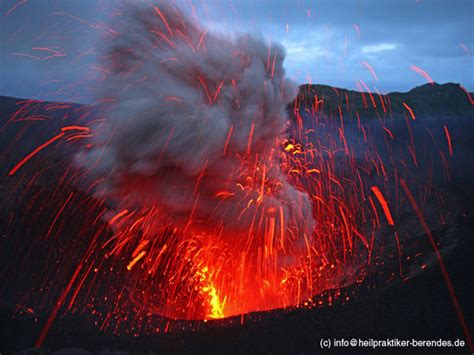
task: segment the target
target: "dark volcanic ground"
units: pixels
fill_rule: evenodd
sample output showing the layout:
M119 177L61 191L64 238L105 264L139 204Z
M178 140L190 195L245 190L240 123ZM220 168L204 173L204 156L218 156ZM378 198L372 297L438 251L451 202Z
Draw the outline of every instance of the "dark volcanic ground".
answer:
M7 176L8 172L19 159L57 132L60 126L89 122L94 116L80 106L61 107L57 105L49 108L42 104L30 110L33 117L58 117L54 119L9 124L3 129L0 141L1 154L0 191L2 201L0 211L2 234L0 253L1 266L0 273L0 353L40 354L53 352L59 354L118 353L123 354L136 353L157 354L180 353L274 353L305 354L324 353L359 354L382 353L386 354L412 353L469 354L468 348L397 348L371 349L364 348L320 349L320 340L324 338L337 339L387 339L448 340L465 339L445 283L426 236L412 213L400 220L401 227L412 231L411 239L402 241L402 249L407 255L422 251L422 261L405 266L419 270L420 262L429 265L424 271L411 272L410 277L402 279L388 266L367 279L360 285L347 287L332 305L310 309L278 310L245 316L244 324L240 325L240 318L201 324L198 331L176 331L136 337L129 335L118 336L100 331L77 313L59 316L53 325L42 348L34 351L33 347L50 312L37 311L33 315L18 309L20 302L18 289L23 288L37 276L24 273L26 268L16 263L20 245L27 249L43 232L50 222L46 217L33 219L26 223L28 200L45 188L55 188L55 180L70 166L63 161L69 161L75 146L70 151L54 148L42 153L21 171L21 178ZM445 226L433 227L433 233L444 255L444 260L469 328L474 330L474 197L474 164L474 142L472 138L474 117L468 116L417 120L420 130L414 129L415 139L425 125L436 129L448 123L453 140L454 156L450 161L452 174L449 182L435 179L434 187L448 196L450 216ZM69 236L64 235L65 241L81 228L81 212L86 207L73 204L65 213L70 217ZM1 98L2 126L18 108L16 99ZM38 243L30 257L38 267L48 256ZM29 174L34 174L39 165L46 171L35 183L38 189L27 187ZM83 192L72 183L63 193L66 197L70 190L79 195ZM332 291L318 297L328 299L336 291Z

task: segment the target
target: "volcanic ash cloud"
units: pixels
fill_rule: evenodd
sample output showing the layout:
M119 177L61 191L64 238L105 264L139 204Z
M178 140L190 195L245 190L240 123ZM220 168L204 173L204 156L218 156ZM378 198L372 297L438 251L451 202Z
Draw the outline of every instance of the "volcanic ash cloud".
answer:
M281 246L302 245L303 234L310 235L314 223L309 197L289 184L279 167L279 158L287 117L285 107L294 97L296 88L285 76L283 65L285 54L284 48L247 35L232 40L212 34L172 5L160 3L153 6L141 4L126 7L113 25L116 35L105 44L102 66L107 74L102 83L99 100L105 120L96 127L91 149L78 156L80 165L91 172L96 182L97 193L119 209L156 211L152 230L169 227L190 235L208 234L224 239L242 235L260 238L268 229L268 219L273 219L272 229L278 230Z

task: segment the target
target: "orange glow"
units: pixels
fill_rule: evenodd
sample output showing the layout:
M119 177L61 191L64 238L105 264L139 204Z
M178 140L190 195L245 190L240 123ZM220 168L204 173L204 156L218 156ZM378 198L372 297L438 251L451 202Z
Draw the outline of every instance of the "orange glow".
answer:
M453 154L453 150L452 146L451 137L448 129L446 125L444 125L444 130L446 135L448 146L450 156L454 155Z
M207 315L207 318L212 319L217 319L224 318L224 308L225 302L221 302L218 295L217 290L211 280L209 279L208 268L204 267L202 270L197 272L196 275L199 279L201 286L201 292L205 295L210 307L210 311Z
M146 251L144 251L142 250L138 255L133 258L127 266L126 268L130 271L137 262L146 255Z
M404 102L402 102L403 106L407 109L413 121L414 119L415 121L416 117L412 109L409 105Z
M15 174L21 167L39 152L64 136L66 134L63 132L55 136L38 147L22 159L9 173L10 176Z
M389 224L390 225L394 225L394 222L387 202L380 190L377 186L372 186L372 188L371 189L381 205L385 215Z
M433 85L434 83L434 82L430 75L424 70L414 65L413 65L409 67L411 68L410 69L416 72L422 76L427 80L427 82Z

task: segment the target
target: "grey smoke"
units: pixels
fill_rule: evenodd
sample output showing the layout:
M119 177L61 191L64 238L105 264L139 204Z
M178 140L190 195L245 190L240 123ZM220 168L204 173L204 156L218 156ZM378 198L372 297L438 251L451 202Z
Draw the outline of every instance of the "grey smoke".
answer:
M247 35L232 39L224 38L206 31L193 19L187 17L176 7L162 2L153 6L144 4L128 5L113 25L116 35L114 39L106 43L102 66L110 73L103 81L98 100L105 118L104 122L95 128L92 148L78 157L79 164L90 171L99 184L96 193L113 202L119 208L153 208L159 211L159 219L154 222L157 228L172 226L186 233L210 232L223 237L248 232L251 228L256 235L262 231L258 226L258 220L282 209L285 217L284 228L300 245L304 233L310 234L314 224L309 197L289 184L278 166L277 153L288 118L285 107L294 97L297 87L285 77L283 65L285 51L282 46ZM262 199L258 199L260 188L248 189L240 187L249 185L249 176L254 174L256 165L258 169L254 184L260 186L263 173L269 179ZM225 196L215 197L224 190ZM191 214L193 223L189 224Z

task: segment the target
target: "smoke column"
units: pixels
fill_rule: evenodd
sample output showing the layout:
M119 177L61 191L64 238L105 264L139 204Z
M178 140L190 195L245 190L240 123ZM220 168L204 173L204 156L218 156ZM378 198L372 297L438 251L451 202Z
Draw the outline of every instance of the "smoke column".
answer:
M116 36L107 46L104 64L109 74L103 82L100 104L106 117L105 123L96 128L93 148L80 157L80 164L90 169L95 176L102 179L98 189L101 194L123 208L154 208L160 211L158 225L171 225L187 233L210 233L223 236L244 233L258 233L257 221L261 216L282 211L284 228L293 230L295 237L312 229L313 221L310 203L307 196L290 185L280 171L277 160L279 145L287 119L285 107L295 96L295 87L285 76L283 65L285 54L284 48L276 44L267 45L261 40L247 35L233 40L224 39L203 30L176 7L161 2L153 6L138 4L127 7L115 26Z

